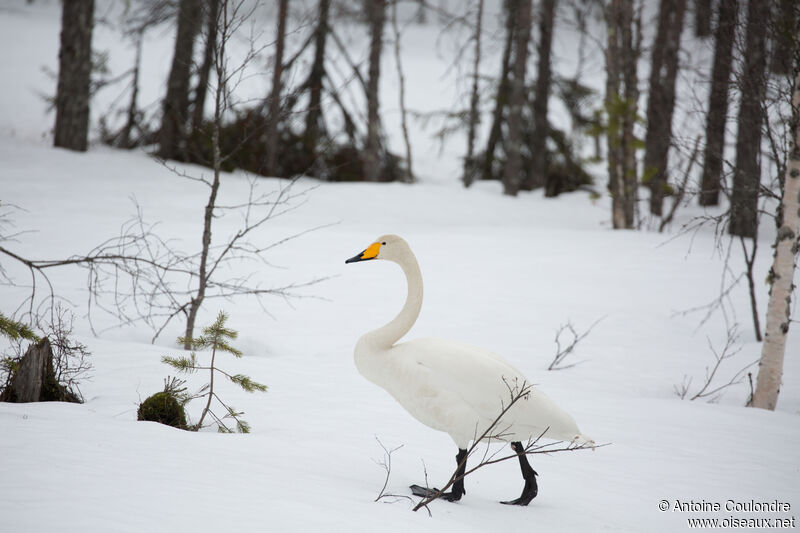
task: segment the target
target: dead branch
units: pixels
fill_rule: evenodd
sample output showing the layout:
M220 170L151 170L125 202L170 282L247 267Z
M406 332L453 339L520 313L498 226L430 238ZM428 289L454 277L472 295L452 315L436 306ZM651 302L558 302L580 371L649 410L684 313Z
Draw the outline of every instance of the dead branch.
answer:
M720 385L713 383L723 362L737 355L741 350L741 346L735 347L740 338L735 324L727 330L725 345L720 352L716 349L710 339L707 338L708 345L714 357L714 363L709 369L708 365L705 370L705 377L702 387L688 399L692 401L697 399L711 397L710 402L716 402L724 389L741 383L748 374L747 370L758 362L757 360L748 364L737 372L728 380ZM684 374L682 384L673 386L676 395L685 400L690 394L692 378Z
M697 136L692 153L690 157L680 185L675 195L669 212L662 220L659 226L659 232L663 232L664 228L670 223L671 223L677 210L684 198L686 191L689 178L698 154L701 137Z
M579 362L573 363L566 365L562 365L565 358L572 353L579 342L589 335L596 325L606 317L602 317L597 320L583 333L578 333L570 320L558 329L554 341L556 344L556 353L554 358L548 367L548 370L560 370L570 368L576 366ZM572 337L568 344L562 348L561 341L561 336L566 330Z
M386 492L386 491L391 473L391 462L392 454L403 447L403 444L388 450L376 435L375 439L383 451L383 459L374 461L385 470L385 476L384 483L378 495L374 501L377 502L384 498L391 498L395 499L389 503L394 503L401 499L406 499L413 503L413 498L406 495L400 495Z

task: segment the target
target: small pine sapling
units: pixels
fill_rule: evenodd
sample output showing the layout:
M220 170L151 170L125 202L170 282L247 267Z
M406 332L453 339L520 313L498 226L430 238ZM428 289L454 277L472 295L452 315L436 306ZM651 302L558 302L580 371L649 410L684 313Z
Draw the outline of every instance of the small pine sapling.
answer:
M231 418L236 422L236 430L241 433L247 433L251 430L249 424L241 418L242 412L238 412L220 398L214 390L215 376L218 373L224 376L247 392L266 392L267 386L254 381L248 376L241 374L233 375L222 370L216 366L216 358L217 352L227 352L238 358L242 355L241 351L231 346L229 342L237 338L238 332L225 326L228 317L224 312L220 312L214 323L204 329L201 336L190 339L191 346L195 350L211 349L211 355L210 363L207 367L198 362L196 353L192 351L188 357L174 357L166 356L162 357L162 361L180 372L193 373L199 370L207 370L209 374L209 382L201 387L199 391L192 398L206 398L207 400L198 422L192 429L197 430L201 429L206 416L212 417L220 432L230 433L234 431L225 424L224 419ZM212 402L215 398L225 411L225 415L219 416L212 410ZM187 340L181 337L177 341L182 344Z

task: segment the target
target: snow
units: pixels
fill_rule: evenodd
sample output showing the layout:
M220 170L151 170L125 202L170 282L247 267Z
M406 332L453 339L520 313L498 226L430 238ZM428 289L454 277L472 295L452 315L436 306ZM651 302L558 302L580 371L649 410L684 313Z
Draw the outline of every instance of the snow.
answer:
M173 340L182 332L176 323L151 345L152 331L141 325L117 329L111 316L94 313L95 336L85 318L85 271L64 269L51 275L58 293L75 304L77 337L92 350L93 374L82 386L86 404L0 404L0 531L10 531L369 531L566 531L682 531L693 517L782 518L796 516L800 501L800 389L800 339L794 326L789 335L783 389L775 413L742 407L750 388L745 382L727 389L717 404L678 399L672 389L688 374L696 391L712 358L707 341L719 349L725 341L726 319L718 312L701 325L704 311L685 313L718 297L723 263L709 229L686 236L609 230L609 199L575 193L552 200L525 193L514 199L501 196L499 185L482 183L463 191L451 170L459 165L451 159L426 169L431 155L420 157L421 184L322 184L309 179L298 182L306 203L268 226L257 237L267 242L320 225L333 224L278 247L269 259L280 268L263 268L258 274L271 284L331 276L303 293L313 298L267 301L269 316L252 300L206 303L198 324L207 325L221 308L228 312L244 358L222 357L220 366L269 385L268 393L247 394L226 383L219 390L253 427L250 435L191 433L135 420L139 401L161 389L163 379L175 372L159 361L162 355L182 353ZM418 256L425 282L425 304L410 338L433 336L456 339L487 347L504 356L575 417L582 431L608 446L589 451L532 457L541 492L528 508L511 508L496 502L518 496L523 482L514 461L483 468L466 479L467 496L459 503L433 502L430 517L405 500L373 502L385 480L377 438L394 451L388 491L406 496L412 483L440 485L453 472L456 449L449 438L417 423L387 394L362 378L353 367L352 350L359 335L388 321L401 306L406 289L398 267L379 262L344 265L344 261L388 231L404 236ZM202 185L179 177L140 151L122 152L94 144L85 155L51 148L48 131L53 118L35 92L53 86L39 66L56 67L59 2L37 1L30 7L21 0L0 6L0 88L0 199L25 209L12 214L17 229L31 231L4 245L23 255L46 260L84 252L113 235L134 212L134 197L148 220L182 249L196 249L206 193ZM721 369L721 382L759 356L743 281L731 292L728 319L739 323L741 350ZM570 319L581 331L603 318L571 357L581 364L558 372L545 371L555 353L554 332ZM790 513L725 512L725 501L788 501ZM721 513L659 511L660 500L720 502ZM235 173L223 176L222 201L240 200L248 193L248 177ZM0 311L11 314L26 294L25 288L1 286ZM771 235L762 236L755 278L762 281L769 268ZM233 231L239 221L229 216L216 221L215 236ZM98 48L114 47L114 35L108 28L98 30ZM279 180L262 179L257 186L266 191L280 187ZM766 307L766 285L757 285L762 318ZM429 133L415 132L417 145L433 145ZM208 170L184 164L178 168L197 175ZM2 263L24 285L25 273ZM733 253L732 269L742 271L742 259ZM189 413L196 421L201 406L190 403ZM167 46L168 34L149 47ZM145 91L157 92L156 74ZM188 383L203 384L199 374Z

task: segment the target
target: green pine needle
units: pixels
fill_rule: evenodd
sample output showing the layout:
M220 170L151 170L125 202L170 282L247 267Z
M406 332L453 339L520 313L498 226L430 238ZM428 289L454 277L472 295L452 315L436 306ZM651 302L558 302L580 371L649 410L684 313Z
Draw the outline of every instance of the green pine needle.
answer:
M23 339L38 342L39 338L30 327L22 323L13 320L0 313L0 334L12 340Z
M196 356L193 352L189 357L178 357L162 356L162 362L168 364L179 371L189 373L197 370L197 365Z
M230 380L238 385L247 392L256 392L254 391L266 392L268 388L267 386L254 381L246 375L240 374L229 377Z

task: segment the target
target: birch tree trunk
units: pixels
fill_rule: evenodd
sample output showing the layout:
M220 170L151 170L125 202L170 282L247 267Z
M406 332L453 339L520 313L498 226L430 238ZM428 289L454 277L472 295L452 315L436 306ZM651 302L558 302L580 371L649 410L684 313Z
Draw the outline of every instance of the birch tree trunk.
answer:
M507 123L508 127L508 138L505 144L506 158L503 180L504 194L516 196L519 190L522 180L522 160L521 151L523 144L523 119L522 115L526 100L525 82L526 68L531 29L531 0L516 0L518 5L517 12L514 52L514 57Z
M55 103L56 111L54 145L78 151L86 151L87 147L90 103L91 53L91 46L93 26L94 0L63 0L60 41L58 83Z
M792 135L786 168L781 205L776 222L778 226L773 263L769 277L771 284L767 313L765 338L763 343L756 388L751 406L772 410L776 407L781 384L787 334L790 322L791 296L796 265L796 259L800 246L798 236L800 232L800 63L796 62L792 102Z

